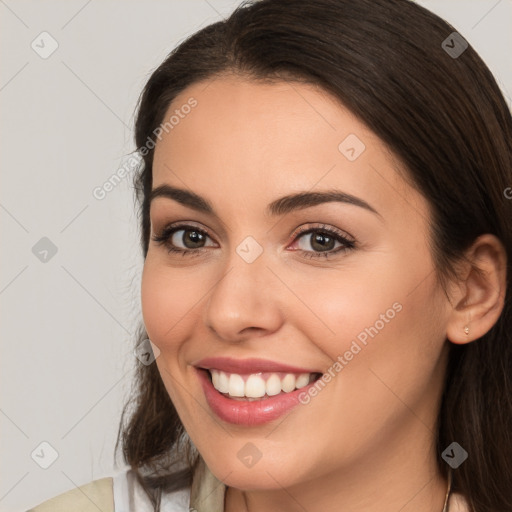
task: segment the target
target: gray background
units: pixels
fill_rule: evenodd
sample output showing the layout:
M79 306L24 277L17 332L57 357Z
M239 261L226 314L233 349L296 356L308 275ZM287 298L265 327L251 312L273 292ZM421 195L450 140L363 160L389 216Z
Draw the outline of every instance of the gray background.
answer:
M133 114L138 95L149 74L176 44L198 29L229 14L239 0L123 1L118 0L28 1L0 0L0 50L1 54L0 99L2 104L0 217L2 240L0 287L1 312L0 511L24 510L71 488L125 469L114 466L113 449L122 406L129 393L134 365L133 332L140 320L139 288L142 263L130 175L100 201L91 192L118 170L134 147L132 141ZM418 2L450 21L477 50L498 79L510 107L512 29L512 2L508 0L426 0ZM46 30L59 46L47 59L40 56L51 49L52 39L39 35ZM59 455L46 470L39 465L50 462L51 449L40 443L48 442ZM56 254L41 252L45 247L44 236L57 248Z

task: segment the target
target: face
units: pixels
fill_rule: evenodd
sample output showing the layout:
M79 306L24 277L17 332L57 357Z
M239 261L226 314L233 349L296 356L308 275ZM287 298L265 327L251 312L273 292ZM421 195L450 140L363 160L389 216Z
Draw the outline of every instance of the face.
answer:
M161 351L155 363L186 430L212 472L227 484L240 489L275 489L333 477L360 468L369 471L378 460L400 463L396 450L429 450L444 375L447 309L443 293L436 280L428 244L429 204L402 179L385 144L332 97L311 85L281 82L271 84L225 77L196 84L183 91L167 110L166 121L178 110L183 114L162 136L155 147L151 211L151 239L142 277L143 318L149 338Z

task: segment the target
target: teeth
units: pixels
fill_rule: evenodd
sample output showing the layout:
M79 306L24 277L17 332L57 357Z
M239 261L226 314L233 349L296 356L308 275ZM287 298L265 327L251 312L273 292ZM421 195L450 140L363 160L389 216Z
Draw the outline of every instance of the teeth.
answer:
M269 377L265 380L260 373L248 375L245 379L241 375L232 373L231 374L215 369L209 369L211 375L214 388L222 393L226 393L233 397L245 397L251 399L261 398L265 396L274 396L282 392L287 393L306 386L310 382L312 374L306 373L297 375L289 373L280 375L276 373L266 374Z
M210 372L212 379L213 387L214 385L215 389L219 390L220 386L219 379L219 371L215 370L211 370Z
M297 377L295 385L297 389L299 389L306 386L308 383L309 385L309 374L302 374Z
M282 391L286 392L290 392L294 390L295 388L296 379L294 375L292 374L287 374L284 379L283 379L281 384L282 386Z
M213 369L210 371L212 378L213 385L219 392L224 393L228 393L229 389L229 380L227 375L223 372Z
M261 397L265 395L266 389L265 381L260 377L256 375L250 375L245 384L245 396L247 397L256 398Z
M228 391L229 395L237 397L243 397L245 393L245 384L243 379L240 375L236 374L231 374L229 378L229 387Z
M220 392L224 393L228 393L229 389L229 380L227 376L224 372L219 372L219 384L217 388Z
M274 374L272 374L269 378L266 383L266 392L269 396L273 396L279 394L281 391L281 380L278 375Z

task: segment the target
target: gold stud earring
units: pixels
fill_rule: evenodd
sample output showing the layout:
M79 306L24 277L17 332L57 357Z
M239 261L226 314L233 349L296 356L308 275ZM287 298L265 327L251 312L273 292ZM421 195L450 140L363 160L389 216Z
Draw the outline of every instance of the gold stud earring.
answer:
M465 326L464 329L465 334L468 335L469 333L469 327L467 326Z

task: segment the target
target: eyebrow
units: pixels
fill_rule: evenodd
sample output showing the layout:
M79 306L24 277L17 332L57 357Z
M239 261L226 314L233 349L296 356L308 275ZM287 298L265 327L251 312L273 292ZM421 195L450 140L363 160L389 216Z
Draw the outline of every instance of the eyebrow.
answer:
M275 200L268 205L267 210L267 214L271 216L278 216L286 214L293 211L303 209L330 202L339 202L354 205L368 210L382 218L380 213L364 200L353 195L337 190L325 190L327 191L309 192L301 192L288 195ZM163 184L152 190L150 195L149 204L157 197L164 197L168 199L174 200L183 205L198 211L218 217L212 205L208 200L193 192Z

